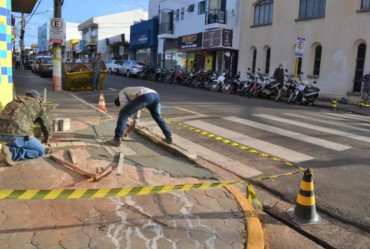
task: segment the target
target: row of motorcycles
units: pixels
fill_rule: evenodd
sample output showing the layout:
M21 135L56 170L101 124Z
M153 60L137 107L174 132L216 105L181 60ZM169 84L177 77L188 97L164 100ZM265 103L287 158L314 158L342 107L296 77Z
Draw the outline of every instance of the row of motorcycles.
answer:
M279 83L273 78L265 76L261 73L259 67L254 74L248 67L246 74L246 80L240 81L240 72L231 77L226 71L220 74L210 71L192 70L187 74L179 65L172 70L164 68L157 68L150 66L146 66L143 71L139 73L138 78L171 84L175 84L217 92L220 91L227 94L233 93L249 97L262 97L271 99L277 102L283 98L287 99L287 104L294 103L301 103L305 105L313 105L319 95L320 89L312 85L316 83L315 81L311 83L304 79L302 72L297 79L290 76L286 68L284 74L285 78L283 84Z

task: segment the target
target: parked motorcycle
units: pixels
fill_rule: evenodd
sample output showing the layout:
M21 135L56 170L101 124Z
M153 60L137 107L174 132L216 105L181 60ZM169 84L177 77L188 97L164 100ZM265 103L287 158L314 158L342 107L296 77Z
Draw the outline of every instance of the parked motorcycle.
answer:
M301 103L309 106L313 105L316 99L318 98L320 90L319 88L312 86L312 84L303 78L303 73L301 73L301 74L297 83L297 84L288 99L287 104L294 103ZM316 84L316 81L312 82Z
M241 96L243 96L248 94L254 82L254 77L251 72L251 70L248 66L246 74L247 76L246 80L241 82L240 85L240 89L239 87L238 94Z
M218 75L217 79L214 79L210 85L210 90L214 92L216 92L220 90L223 86L225 82L226 78L226 72L221 73L223 74Z
M254 95L260 97L267 97L271 99L272 99L276 98L278 91L278 87L280 83L271 78L267 77L264 77L260 71L260 68L258 68L255 74L253 83L248 93L247 92L247 97L250 97Z
M241 82L240 81L240 71L239 71L231 78L226 80L223 85L221 89L222 92L228 94L232 92L237 92L240 87Z
M276 102L280 100L283 97L285 97L287 100L293 91L297 83L289 74L287 69L285 69L284 78L284 84L282 88L280 90L274 101Z

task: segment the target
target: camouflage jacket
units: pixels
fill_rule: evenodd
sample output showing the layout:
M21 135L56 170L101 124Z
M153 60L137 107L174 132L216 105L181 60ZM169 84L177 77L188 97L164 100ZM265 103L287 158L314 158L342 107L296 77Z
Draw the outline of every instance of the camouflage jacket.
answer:
M50 136L50 128L46 114L44 105L42 103L38 103L35 99L28 97L24 97L13 101L7 104L4 109L0 114L0 132L2 135L19 136L24 136L33 135L33 129L34 123L38 123L40 126L44 136L45 140L48 140Z

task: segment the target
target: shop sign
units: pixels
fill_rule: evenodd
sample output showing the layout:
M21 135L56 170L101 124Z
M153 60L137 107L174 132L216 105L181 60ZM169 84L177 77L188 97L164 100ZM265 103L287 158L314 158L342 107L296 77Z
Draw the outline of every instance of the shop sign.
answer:
M218 47L221 46L221 29L216 29L218 30L213 30L205 32L204 31L203 42L203 47L206 48Z
M178 40L178 48L181 49L200 48L201 48L202 42L202 33L196 33L198 34L193 34L179 37Z
M137 33L132 35L131 42L133 46L144 45L148 44L149 40L149 36L148 31L143 32Z
M224 29L222 35L222 45L225 47L232 47L232 43L233 35L232 30L230 30Z

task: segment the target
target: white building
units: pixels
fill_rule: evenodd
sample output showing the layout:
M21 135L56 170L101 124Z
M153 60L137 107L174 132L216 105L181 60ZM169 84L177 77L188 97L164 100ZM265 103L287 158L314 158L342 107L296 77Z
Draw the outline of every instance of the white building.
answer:
M85 51L90 55L96 51L101 52L104 60L110 59L110 55L107 46L107 39L113 37L121 35L125 39L121 42L129 41L130 37L130 26L136 22L148 19L148 12L141 9L129 11L114 14L91 18L82 23L78 26L78 30L82 32L82 41L84 41Z
M239 0L207 0L203 1L195 0L180 1L176 0L151 0L149 3L149 18L159 16L158 55L159 65L163 65L167 68L172 68L177 64L189 71L192 66L192 62L196 61L200 67L206 70L223 71L236 71L236 65L238 56L240 27L239 24Z
M281 1L267 0L242 0L240 9L241 23L240 45L238 67L244 77L246 68L260 68L262 72L271 75L281 61L291 74L301 71L306 75L309 81L317 81L317 85L321 90L321 96L336 97L347 96L360 91L362 75L370 71L370 49L366 47L370 42L370 0L285 0ZM303 56L296 65L296 43L298 36L305 39Z

